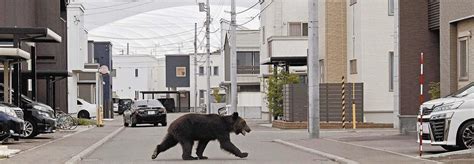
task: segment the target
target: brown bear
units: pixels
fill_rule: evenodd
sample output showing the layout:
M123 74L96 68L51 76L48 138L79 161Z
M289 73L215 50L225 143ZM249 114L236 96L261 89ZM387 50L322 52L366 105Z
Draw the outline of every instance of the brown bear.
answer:
M240 151L230 140L230 133L233 132L237 135L240 134L244 135L251 131L245 120L240 117L237 112L236 112L228 116L223 116L215 114L187 114L180 117L171 123L168 129L168 132L163 140L156 148L152 156L152 160L156 158L158 154L165 151L179 143L182 148L182 159L186 160L207 159L207 157L202 155L209 141L218 139L221 149L231 153L238 157L243 158L247 157L248 153ZM198 141L198 145L196 151L197 158L191 156L194 141Z

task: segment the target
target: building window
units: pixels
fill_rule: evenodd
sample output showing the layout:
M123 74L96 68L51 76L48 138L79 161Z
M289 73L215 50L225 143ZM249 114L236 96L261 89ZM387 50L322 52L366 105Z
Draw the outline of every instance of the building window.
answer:
M394 53L395 52L391 51L389 53L389 92L393 92L394 84Z
M202 76L204 75L204 68L205 67L201 66L199 68L199 75Z
M186 73L187 75L186 71L186 67L176 67L176 77L186 77Z
M238 92L260 92L260 85L241 85L239 86L238 87Z
M239 51L241 52L237 52L237 74L260 74L260 53L257 51Z
M355 59L351 60L350 61L350 74L357 74L357 60Z
M468 80L468 52L468 38L466 37L462 37L464 38L460 38L458 44L458 64L459 80Z
M218 76L219 74L219 67L218 66L214 66L213 73L214 76Z
M302 36L308 36L308 23L302 23Z
M388 15L390 16L394 16L394 0L388 0Z
M262 44L264 45L266 41L266 40L265 37L266 39L265 34L265 26L262 26Z
M320 59L319 61L320 71L320 83L324 83L325 75L325 74L324 59Z
M272 43L270 40L268 43L268 57L272 57Z
M135 69L135 77L138 77L139 74L138 69Z
M289 36L308 36L308 23L294 22L290 22L289 25Z

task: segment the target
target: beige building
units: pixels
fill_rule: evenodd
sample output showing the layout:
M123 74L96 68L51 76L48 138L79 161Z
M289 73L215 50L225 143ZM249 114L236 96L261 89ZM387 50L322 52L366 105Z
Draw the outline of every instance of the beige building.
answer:
M474 29L474 5L474 1L468 0L460 0L455 3L444 1L440 1L441 5L440 26L440 59L441 95L447 95L467 84L474 81L474 58L474 43L472 37Z

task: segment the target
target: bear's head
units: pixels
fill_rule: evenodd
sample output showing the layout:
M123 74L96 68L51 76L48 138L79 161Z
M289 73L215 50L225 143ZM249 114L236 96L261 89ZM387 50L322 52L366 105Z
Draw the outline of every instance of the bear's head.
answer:
M231 117L232 117L232 123L233 121L232 130L236 135L241 134L245 136L245 134L250 132L251 131L250 127L246 124L246 121L239 116L237 112L234 112Z

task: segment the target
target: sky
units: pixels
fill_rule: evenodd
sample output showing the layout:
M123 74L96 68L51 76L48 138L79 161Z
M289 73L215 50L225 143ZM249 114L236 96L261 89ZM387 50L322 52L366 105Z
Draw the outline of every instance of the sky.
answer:
M199 11L197 3L205 0L85 0L83 4L85 8L85 26L89 33L89 40L102 41L111 41L113 45L113 54L117 54L126 53L127 42L130 46L130 54L149 54L158 56L162 56L166 54L191 53L194 51L193 45L194 35L194 23L198 23L198 51L204 52L205 48L204 29L205 13ZM219 23L222 18L229 20L231 15L226 11L230 11L230 0L210 0L212 21L211 30L211 49L214 51L219 49L220 45L220 25ZM260 7L257 0L236 0L237 8L237 12L245 10L250 8L251 9L237 16L237 24L250 29L259 29L259 20L258 16Z

